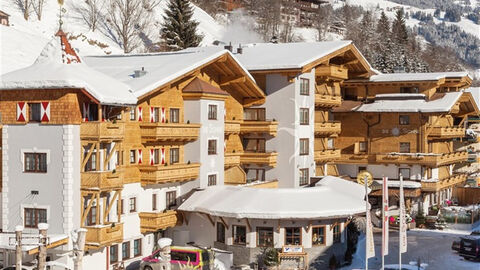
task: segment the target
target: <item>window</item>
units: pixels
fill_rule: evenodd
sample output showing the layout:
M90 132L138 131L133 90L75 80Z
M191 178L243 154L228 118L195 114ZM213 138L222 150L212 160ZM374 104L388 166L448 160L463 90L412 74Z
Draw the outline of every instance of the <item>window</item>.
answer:
M323 226L312 227L312 245L325 245L325 227Z
M410 173L410 168L399 168L399 176L400 174L402 175L404 180L409 180L411 176Z
M309 79L301 78L300 81L300 95L304 95L308 96L309 94Z
M123 165L122 156L120 152L121 151L116 151L115 154L115 159L116 157L115 164L116 166Z
M246 228L245 226L233 225L232 228L233 244L242 245L246 245Z
M399 148L399 152L402 153L410 153L410 143L408 142L400 142Z
M402 125L409 125L410 121L409 120L409 115L400 115L399 118L399 124Z
M266 140L261 138L259 139L246 138L243 140L243 144L245 151L245 152L264 153L265 153L266 149Z
M97 208L96 206L92 206L90 209L89 213L87 215L86 222L87 226L91 226L96 224L96 218Z
M288 245L301 245L302 243L301 233L301 229L298 227L286 227L285 230L285 244Z
M135 107L131 107L130 110L130 120L136 120L136 109Z
M211 120L217 120L217 105L208 105L208 119Z
M272 227L257 227L257 237L258 241L257 246L260 247L273 247L273 236L274 236Z
M309 184L309 169L307 168L302 168L304 169L300 169L299 178L299 185L301 186Z
M197 262L197 253L195 252L175 251L172 251L171 254L171 258L172 264L176 262L182 262L182 265L187 264L185 263ZM204 256L202 253L202 258L203 260Z
M333 226L333 242L335 243L339 243L341 240L341 235L340 226L341 225L337 224Z
M333 138L328 138L327 141L327 149L331 150L335 149L335 143L334 145L335 139Z
M170 151L170 164L180 163L179 162L179 148L171 148Z
M118 245L113 245L111 246L110 247L110 264L114 264L114 263L118 262Z
M152 194L152 209L153 211L157 210L157 194L153 193L155 194Z
M119 206L120 212L121 214L125 214L124 203L124 199L121 199L117 206L118 208Z
M176 206L176 191L169 191L171 192L166 192L166 206L169 210L172 207Z
M300 125L308 125L309 123L309 108L300 108Z
M156 107L154 108L153 109L153 122L160 122L160 108Z
M401 87L400 89L400 93L419 93L419 88L417 87Z
M130 258L130 242L126 242L122 243L122 260L124 260Z
M367 167L363 166L359 166L361 167L358 167L358 173L365 171L367 171Z
M41 120L41 107L40 103L29 103L29 121L34 122L40 122Z
M213 186L217 184L217 175L215 174L211 174L213 175L208 175L208 186Z
M136 160L136 150L130 150L130 164L135 164Z
M265 169L256 169L246 168L245 170L247 183L252 183L250 182L258 181L262 182L265 181Z
M266 119L266 113L265 108L245 108L244 111L244 120L251 121L265 121Z
M179 123L180 119L180 111L179 109L171 108L170 111L170 122L173 123Z
M136 197L132 197L134 198L130 198L129 201L129 211L130 213L135 212L136 212Z
M308 155L309 153L309 139L307 138L303 138L301 139L300 140L300 155Z
M160 158L160 150L158 149L153 149L153 163L155 164L159 164Z
M95 171L96 169L96 163L97 157L95 153L95 151L90 157L85 166L85 171ZM87 154L85 151L85 156L87 156Z
M208 140L208 155L216 155L217 153L217 140Z
M223 223L217 222L216 239L216 241L221 243L225 243L225 227Z
M142 239L138 239L134 240L133 254L135 258L136 257L141 256L142 252Z
M359 142L359 151L362 152L367 152L367 142L363 141L364 142Z
M47 223L47 211L46 209L32 208L25 208L24 211L24 227L27 228L37 228L39 223Z
M47 154L45 153L24 153L24 171L27 172L36 172L36 173L40 172L44 173L47 172Z

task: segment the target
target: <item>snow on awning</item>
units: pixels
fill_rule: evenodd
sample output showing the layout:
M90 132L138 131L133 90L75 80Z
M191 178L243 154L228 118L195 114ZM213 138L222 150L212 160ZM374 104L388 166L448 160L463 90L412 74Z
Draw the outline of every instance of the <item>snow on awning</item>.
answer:
M290 188L268 189L233 186L213 186L196 192L181 205L177 210L189 212L197 212L216 216L233 218L276 219L313 219L345 217L365 212L364 187L355 183L335 177L319 181L316 187L306 188Z
M23 233L22 236L25 240L22 240L22 251L27 252L30 254L34 254L38 252L38 245L34 244L34 243L38 242L37 237L39 237L39 234L33 234ZM0 234L0 249L11 250L16 250L15 241L15 233L4 232ZM47 244L47 248L52 248L63 245L68 243L68 239L69 239L68 235L62 234L48 234Z

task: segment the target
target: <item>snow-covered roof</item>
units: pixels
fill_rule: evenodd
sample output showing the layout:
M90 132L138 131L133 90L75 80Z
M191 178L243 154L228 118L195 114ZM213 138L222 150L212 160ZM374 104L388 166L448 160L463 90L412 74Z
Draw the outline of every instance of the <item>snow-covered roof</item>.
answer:
M65 47L62 43L59 37L54 37L44 48L34 64L28 67L5 74L0 77L0 90L37 89L61 89L66 88L85 89L87 92L101 103L114 105L119 104L136 104L136 98L131 92L129 86L89 67L79 60L78 56L65 53Z
M365 193L364 187L355 183L336 177L325 177L315 187L307 188L282 188L274 189L231 186L213 186L196 192L181 205L177 210L191 212L198 212L217 216L235 218L278 219L306 219L325 218L344 217L366 212L364 199Z
M182 50L184 51L161 53L156 53L129 55L91 56L83 58L87 64L95 69L112 77L130 86L133 90L134 96L140 97L155 89L172 81L226 54L230 54L234 58L232 54L226 50ZM146 74L140 77L134 78L134 70L140 70L144 67ZM245 68L239 64L249 78L253 81L255 81Z
M464 91L469 92L471 93L476 104L479 109L480 107L480 87L472 87Z
M416 181L406 180L404 181L403 182L403 187L406 188L410 189L421 188L421 183ZM389 180L388 183L388 187L399 188L400 186L400 181L396 180ZM382 180L374 180L377 185L381 186L383 185Z
M447 78L462 78L470 75L466 72L439 72L437 73L399 73L381 74L373 75L369 78L368 82L394 82L415 81L436 81ZM362 82L365 80L357 80Z
M376 95L374 102L360 105L352 109L352 111L363 112L421 112L425 113L444 112L449 112L461 96L462 96L463 92L447 92L442 97L429 101L426 100L425 95L421 94L382 94Z

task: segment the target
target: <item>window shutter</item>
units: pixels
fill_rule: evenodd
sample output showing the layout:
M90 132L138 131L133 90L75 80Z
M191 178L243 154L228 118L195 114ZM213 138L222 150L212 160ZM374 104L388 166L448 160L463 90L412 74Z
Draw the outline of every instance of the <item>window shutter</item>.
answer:
M50 120L50 102L41 102L41 121L44 122L49 122Z
M165 148L161 148L161 155L160 160L161 158L161 164L165 164L165 157L166 159L165 155L166 157L165 152Z
M153 124L154 120L154 107L150 107L150 122L152 122Z
M21 122L25 122L26 120L26 103L24 102L18 102L17 105L17 115L16 120Z
M161 110L161 122L164 123L166 122L166 114L165 107L162 107Z
M138 149L138 164L142 164L142 150L140 149Z
M150 158L149 156L150 165L154 165L154 149L150 149Z
M138 121L142 121L143 120L142 111L142 107L137 107L137 109Z

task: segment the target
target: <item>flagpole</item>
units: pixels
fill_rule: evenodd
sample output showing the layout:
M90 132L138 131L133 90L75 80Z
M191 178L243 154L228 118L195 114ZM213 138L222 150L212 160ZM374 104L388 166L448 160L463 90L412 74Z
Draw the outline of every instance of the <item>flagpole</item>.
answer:
M388 255L388 201L388 177L383 176L382 179L382 267L381 269L383 270L385 265L385 255Z
M369 212L368 205L368 177L364 175L365 197L366 195L366 227L365 246L365 270L368 270L368 257L369 243L368 239L369 231L369 226L368 222L370 222L369 218L368 217L368 210Z
M401 173L399 176L400 179L398 180L400 181L399 186L399 197L400 201L399 204L399 269L402 269L402 234L403 218L404 220L403 213L402 205L403 195L403 177Z

